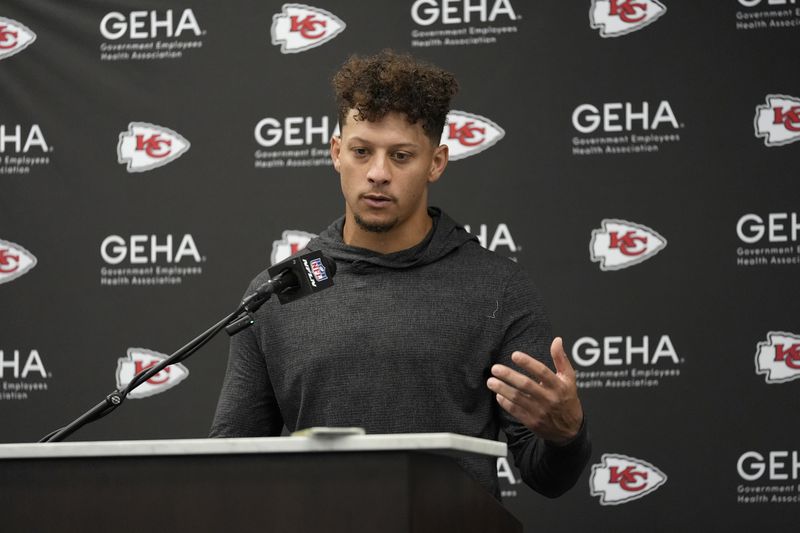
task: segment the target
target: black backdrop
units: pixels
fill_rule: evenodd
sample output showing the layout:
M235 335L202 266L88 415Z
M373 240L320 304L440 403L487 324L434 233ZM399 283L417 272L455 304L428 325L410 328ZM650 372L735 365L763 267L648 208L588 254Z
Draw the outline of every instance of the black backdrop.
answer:
M592 465L576 488L559 500L545 500L526 488L504 460L499 465L506 504L532 530L674 530L684 526L743 531L791 526L799 516L798 430L791 414L800 382L800 335L797 273L800 266L797 171L800 131L800 74L796 67L800 6L789 0L622 1L420 0L413 2L319 2L305 6L268 1L93 1L11 0L0 7L0 393L1 441L34 441L95 403L132 369L174 350L234 306L252 276L308 233L318 232L343 211L338 181L324 153L336 121L328 79L347 55L389 47L411 52L455 72L462 86L445 140L462 153L432 190L432 200L481 237L486 246L526 266L547 300L556 333L563 335L577 371L595 445ZM226 338L218 338L180 369L152 380L148 395L76 435L73 440L200 437L208 430L226 363Z

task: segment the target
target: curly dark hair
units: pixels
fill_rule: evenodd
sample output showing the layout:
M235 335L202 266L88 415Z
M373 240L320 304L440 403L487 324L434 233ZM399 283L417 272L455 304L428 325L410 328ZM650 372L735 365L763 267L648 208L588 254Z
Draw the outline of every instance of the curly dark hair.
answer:
M405 114L410 124L420 121L423 129L436 147L439 143L450 106L450 100L458 92L458 83L453 75L431 64L420 61L407 54L398 54L388 49L373 56L351 56L334 76L332 82L336 97L340 125L344 125L347 115L351 109L357 110L356 120L378 121L391 111Z

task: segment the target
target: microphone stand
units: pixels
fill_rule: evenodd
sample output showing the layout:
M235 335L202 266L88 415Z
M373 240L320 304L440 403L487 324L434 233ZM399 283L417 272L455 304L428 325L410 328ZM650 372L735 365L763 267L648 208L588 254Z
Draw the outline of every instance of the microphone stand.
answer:
M121 406L129 393L165 368L186 359L207 343L224 328L230 337L254 323L254 313L275 293L284 291L291 288L291 279L293 275L284 271L257 288L255 292L244 299L238 308L165 359L152 367L142 371L132 378L128 385L120 390L115 389L96 405L67 425L54 431L42 438L38 442L60 442L82 427L109 414Z

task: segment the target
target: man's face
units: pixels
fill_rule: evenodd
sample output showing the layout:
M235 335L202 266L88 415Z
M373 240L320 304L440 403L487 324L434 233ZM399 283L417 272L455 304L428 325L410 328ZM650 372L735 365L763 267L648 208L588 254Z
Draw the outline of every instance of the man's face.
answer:
M346 223L355 223L361 231L377 233L402 232L405 226L411 227L423 217L427 217L427 186L439 178L447 162L447 146L435 146L426 135L420 123L410 124L402 113L391 112L379 121L372 122L355 119L356 110L351 110L341 128L341 136L331 139L331 154L335 168L340 173L342 190L346 204Z

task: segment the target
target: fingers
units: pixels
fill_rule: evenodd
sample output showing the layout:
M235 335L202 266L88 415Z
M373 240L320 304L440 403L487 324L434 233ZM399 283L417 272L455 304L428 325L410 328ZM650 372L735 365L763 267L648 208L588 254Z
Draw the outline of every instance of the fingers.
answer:
M499 380L515 388L525 392L528 394L533 394L538 383L532 380L531 378L504 365L497 364L492 366L491 371L492 375Z
M512 353L512 361L522 369L528 372L532 379L545 386L551 387L555 385L556 375L544 364L538 360L523 352L517 351Z
M559 374L563 374L574 380L575 372L563 347L563 341L561 337L556 337L551 344L550 351L556 369Z
M535 411L532 410L532 407L523 403L515 403L499 393L495 395L496 400L500 407L510 414L525 426L533 426L535 423Z
M495 393L495 399L499 406L522 424L538 434L542 429L541 425L549 408L554 403L553 391L549 391L529 378L502 365L495 365L492 369L493 373L503 375L502 379L495 377L490 377L487 382L488 388ZM545 432L540 435L546 438L548 434L545 426ZM513 381L517 386L511 384L503 380Z
M522 389L509 384L499 379L492 377L487 380L487 385L489 389L496 393L499 403L505 407L505 406L501 400L502 399L515 404L522 405L528 402L531 398L530 394Z
M504 365L496 364L491 367L492 376L487 381L487 388L516 404L531 405L551 401L553 392L546 384L535 381L531 378ZM545 379L555 379L554 374L546 367L540 363L543 371L550 374L550 376L545 375ZM519 352L524 358L528 356Z
M512 361L529 375L525 375L501 364L496 364L491 367L492 378L487 381L487 386L493 391L516 403L523 397L535 399L543 399L553 392L561 391L564 387L575 380L575 372L563 348L563 342L560 337L556 337L551 344L551 355L558 374L554 373L544 364L540 361L523 352L518 351L512 352Z
M492 376L486 381L487 386L494 394L498 404L518 421L542 438L554 442L565 442L574 436L579 430L583 415L582 407L578 398L575 380L575 372L564 350L562 338L554 338L550 348L551 354L557 373L552 372L549 367L532 357L520 351L513 352L511 358L514 364L519 366L520 372L501 364L496 364L491 367Z

